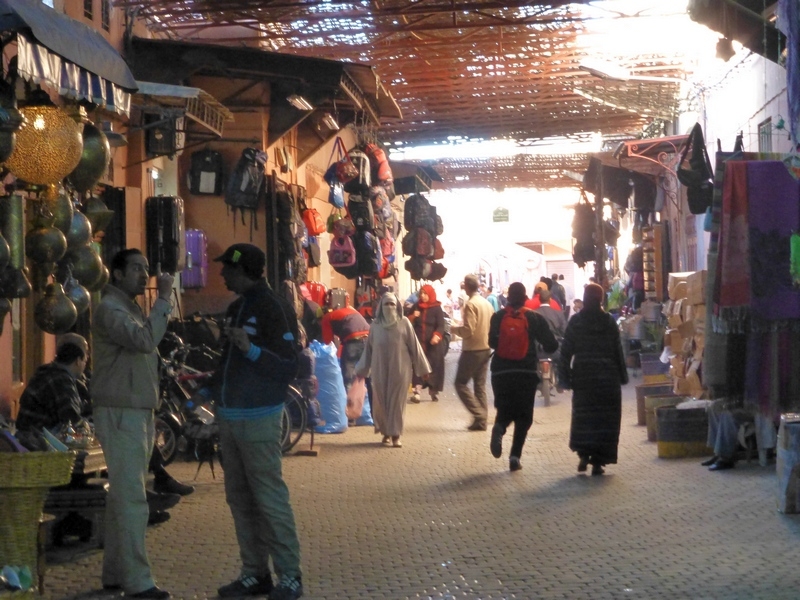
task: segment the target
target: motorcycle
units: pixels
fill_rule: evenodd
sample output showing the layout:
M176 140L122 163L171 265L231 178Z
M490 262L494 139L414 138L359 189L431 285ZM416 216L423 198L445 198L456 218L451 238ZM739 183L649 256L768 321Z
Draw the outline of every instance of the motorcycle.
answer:
M175 335L174 348L166 358L161 360L160 396L159 406L155 413L155 426L156 446L162 455L164 464L171 464L180 452L192 452L199 461L208 460L215 454L216 439L213 413L202 407L191 407L186 404L192 396L213 373L205 371L200 371L188 365L186 359L191 353L199 351L204 356L213 357L214 351L208 348L187 346Z

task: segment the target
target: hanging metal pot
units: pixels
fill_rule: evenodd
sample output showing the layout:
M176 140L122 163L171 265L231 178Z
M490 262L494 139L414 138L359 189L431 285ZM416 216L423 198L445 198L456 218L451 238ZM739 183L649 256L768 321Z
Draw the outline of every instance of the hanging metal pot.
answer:
M3 270L0 274L0 297L7 298L24 298L30 296L32 289L31 285L27 277L27 268L18 269L9 264Z
M65 257L71 265L72 274L79 282L82 285L88 289L92 289L102 275L103 264L99 256L92 247L87 245L76 248L70 248Z
M92 242L92 230L91 225L87 217L79 211L75 211L72 218L70 228L66 236L68 249L72 249L85 246Z
M47 205L54 218L52 225L66 235L69 233L74 212L74 205L72 200L62 186L53 197L46 198Z
M46 288L44 296L37 304L34 310L34 319L36 323L43 331L53 334L59 334L66 333L76 322L78 313L75 306L65 293L61 283L49 283Z
M12 307L11 301L5 298L0 298L0 336L2 335L5 322L5 318L7 314L11 311Z
M106 206L102 199L96 196L90 196L84 203L82 211L86 216L91 224L92 232L95 234L105 230L115 213Z
M75 168L67 177L68 181L81 193L91 190L97 183L103 175L108 167L110 156L110 148L108 140L103 131L91 123L85 123L83 129L83 147L80 160Z
M10 250L9 246L4 237L0 234L0 272L8 265L10 261Z
M67 251L67 240L64 234L58 229L54 227L41 227L32 230L27 233L25 241L26 256L37 263L55 262L61 259Z
M64 285L64 292L74 305L78 314L81 314L89 308L91 302L91 298L88 290L79 283L75 278L70 275Z
M86 286L89 292L95 292L102 291L105 286L109 283L110 277L110 273L108 268L104 264L101 270L101 274L98 280L90 286Z

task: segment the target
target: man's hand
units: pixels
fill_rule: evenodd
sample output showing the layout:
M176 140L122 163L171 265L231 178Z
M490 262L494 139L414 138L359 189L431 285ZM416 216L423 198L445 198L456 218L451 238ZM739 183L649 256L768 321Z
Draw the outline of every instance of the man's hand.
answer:
M437 337L439 336L435 336L431 338L430 344L432 345L436 345L440 342L441 338Z
M229 327L224 330L227 337L235 347L245 354L249 351L251 344L249 340L248 335L242 328Z
M159 299L160 298L170 303L174 281L174 277L168 273L161 273L159 264L156 275L156 281Z

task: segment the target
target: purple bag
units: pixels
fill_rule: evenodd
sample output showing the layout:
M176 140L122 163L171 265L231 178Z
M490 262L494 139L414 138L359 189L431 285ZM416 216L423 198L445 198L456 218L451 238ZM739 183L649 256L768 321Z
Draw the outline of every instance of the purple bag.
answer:
M336 237L331 241L331 245L328 251L328 259L331 267L348 267L356 264L356 254L353 242L350 237Z
M185 235L186 257L186 265L181 274L181 284L184 289L197 289L204 288L207 284L208 267L207 244L207 237L204 231L199 229L185 229Z

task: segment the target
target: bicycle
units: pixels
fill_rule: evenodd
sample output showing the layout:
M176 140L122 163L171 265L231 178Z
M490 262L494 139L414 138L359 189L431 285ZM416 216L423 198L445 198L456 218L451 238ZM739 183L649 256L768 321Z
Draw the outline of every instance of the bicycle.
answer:
M313 449L313 441L314 427L318 422L317 412L314 408L314 400L316 393L314 389L316 383L312 380L297 380L288 387L287 395L282 412L282 450L284 454L290 452L298 443L306 431L311 431L311 446ZM310 423L309 412L314 415Z

